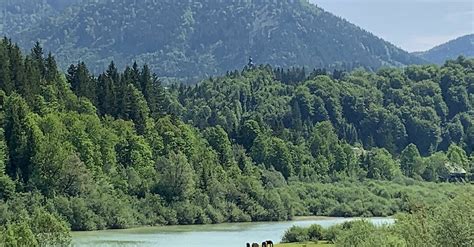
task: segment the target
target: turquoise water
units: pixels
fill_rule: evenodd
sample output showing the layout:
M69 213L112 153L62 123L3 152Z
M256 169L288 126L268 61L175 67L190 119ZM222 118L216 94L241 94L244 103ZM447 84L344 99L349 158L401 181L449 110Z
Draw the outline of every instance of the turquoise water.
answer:
M333 218L314 217L310 218L304 218L293 221L281 222L232 223L211 225L173 226L149 227L121 230L113 230L89 232L77 232L73 233L73 246L93 246L114 247L118 246L131 247L139 246L150 247L152 246L161 247L243 247L248 242L255 242L260 243L265 240L272 239L275 243L280 241L285 231L293 225L304 226L308 226L316 223L326 227L347 221L353 220L356 218ZM393 219L389 218L369 218L368 220L376 224L389 224L393 223Z

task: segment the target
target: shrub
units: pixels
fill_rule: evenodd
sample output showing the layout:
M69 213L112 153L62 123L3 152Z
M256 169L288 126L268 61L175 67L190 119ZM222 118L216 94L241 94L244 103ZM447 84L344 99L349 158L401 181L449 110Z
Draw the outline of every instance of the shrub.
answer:
M369 222L364 220L358 220L343 224L343 230L336 238L336 242L338 246L366 246L365 244L366 238L376 230L375 226Z
M302 227L296 226L292 226L291 228L286 231L283 237L283 239L282 241L287 243L300 242L304 242L309 240L308 229Z
M211 222L215 224L224 222L224 216L216 209L213 206L209 205L208 204L205 211L208 216L208 217L211 221Z
M307 231L308 231L308 236L311 241L314 241L323 240L324 235L324 231L323 227L317 224L314 224L310 226Z
M328 241L332 243L335 243L337 236L339 236L343 229L341 224L337 224L339 225L334 225L325 230L324 233L323 239Z

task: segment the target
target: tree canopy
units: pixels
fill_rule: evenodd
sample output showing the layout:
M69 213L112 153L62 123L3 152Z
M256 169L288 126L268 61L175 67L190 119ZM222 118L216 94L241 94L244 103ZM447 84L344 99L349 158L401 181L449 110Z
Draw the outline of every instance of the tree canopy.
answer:
M5 38L0 43L0 228L3 243L13 246L34 246L46 242L52 245L61 245L70 243L69 230L89 230L163 224L196 224L269 220L285 220L297 215L364 216L386 216L402 211L409 211L412 200L426 204L440 204L463 187L463 191L472 191L472 186L440 183L427 183L422 180L441 182L446 162L455 164L472 173L473 154L472 139L474 102L472 80L474 61L461 57L442 66L413 66L402 69L387 68L374 73L364 71L327 73L321 70L306 75L301 68L299 73L263 66L231 72L224 76L205 80L195 86L175 85L164 86L146 65L134 64L120 72L112 61L105 72L94 76L83 62L71 65L65 75L58 71L54 57L43 53L39 45L25 56L15 44Z

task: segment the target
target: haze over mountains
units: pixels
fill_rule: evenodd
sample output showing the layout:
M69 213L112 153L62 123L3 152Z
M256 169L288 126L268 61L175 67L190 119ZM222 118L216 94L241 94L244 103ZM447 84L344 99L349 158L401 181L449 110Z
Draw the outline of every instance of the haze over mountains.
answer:
M54 53L63 69L78 60L83 60L90 65L93 71L102 71L112 59L121 67L134 61L141 63L148 63L153 71L164 77L200 77L222 73L226 71L240 68L251 55L257 63L286 67L296 66L319 67L342 67L349 68L359 66L375 69L385 65L397 66L424 63L424 60L406 52L360 28L305 1L234 1L230 3L226 1L149 0L141 1L112 0L92 1L71 0L67 1L47 1L33 4L29 1L2 1L6 7L3 16L4 24L2 30L3 34L10 36L24 48L32 47L32 40L40 40L45 49Z
M413 53L419 56L424 59L437 64L442 64L448 59L454 59L461 55L468 57L474 57L474 34L469 34L450 41L435 47L427 51L423 52L419 52Z

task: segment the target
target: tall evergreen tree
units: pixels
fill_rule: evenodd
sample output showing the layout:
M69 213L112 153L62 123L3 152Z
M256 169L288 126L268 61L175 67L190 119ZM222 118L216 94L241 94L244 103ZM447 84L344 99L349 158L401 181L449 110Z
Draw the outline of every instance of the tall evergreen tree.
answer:
M97 93L96 84L95 80L87 68L84 62L81 62L76 65L71 65L68 70L67 78L72 90L79 96L88 98L93 103L97 105Z
M8 52L7 43L5 43L5 40L1 40L3 41L0 41L0 89L4 90L7 94L9 94L13 91L14 87L11 77L10 65L10 61Z
M165 94L164 89L160 81L155 74L151 74L151 72L148 65L144 65L140 73L140 87L143 94L147 102L151 112L153 116L160 116L164 115L166 111Z
M22 181L27 182L31 174L31 161L32 153L31 144L32 140L30 135L31 131L31 126L28 125L28 115L30 111L27 104L19 94L12 94L8 99L5 106L5 137L9 150L9 155L10 159L6 169L7 173L13 178L20 178Z
M98 78L97 92L98 100L98 106L99 112L103 115L113 115L115 114L116 104L115 106L116 101L115 88L114 81L109 77L105 74L101 74Z
M31 56L33 60L36 64L39 71L42 77L44 78L46 74L46 67L44 59L44 54L43 49L38 41L37 41L31 51Z
M45 66L46 70L45 73L45 77L44 75L47 84L55 84L55 82L59 81L59 76L57 64L55 59L51 53L49 53L45 61Z

